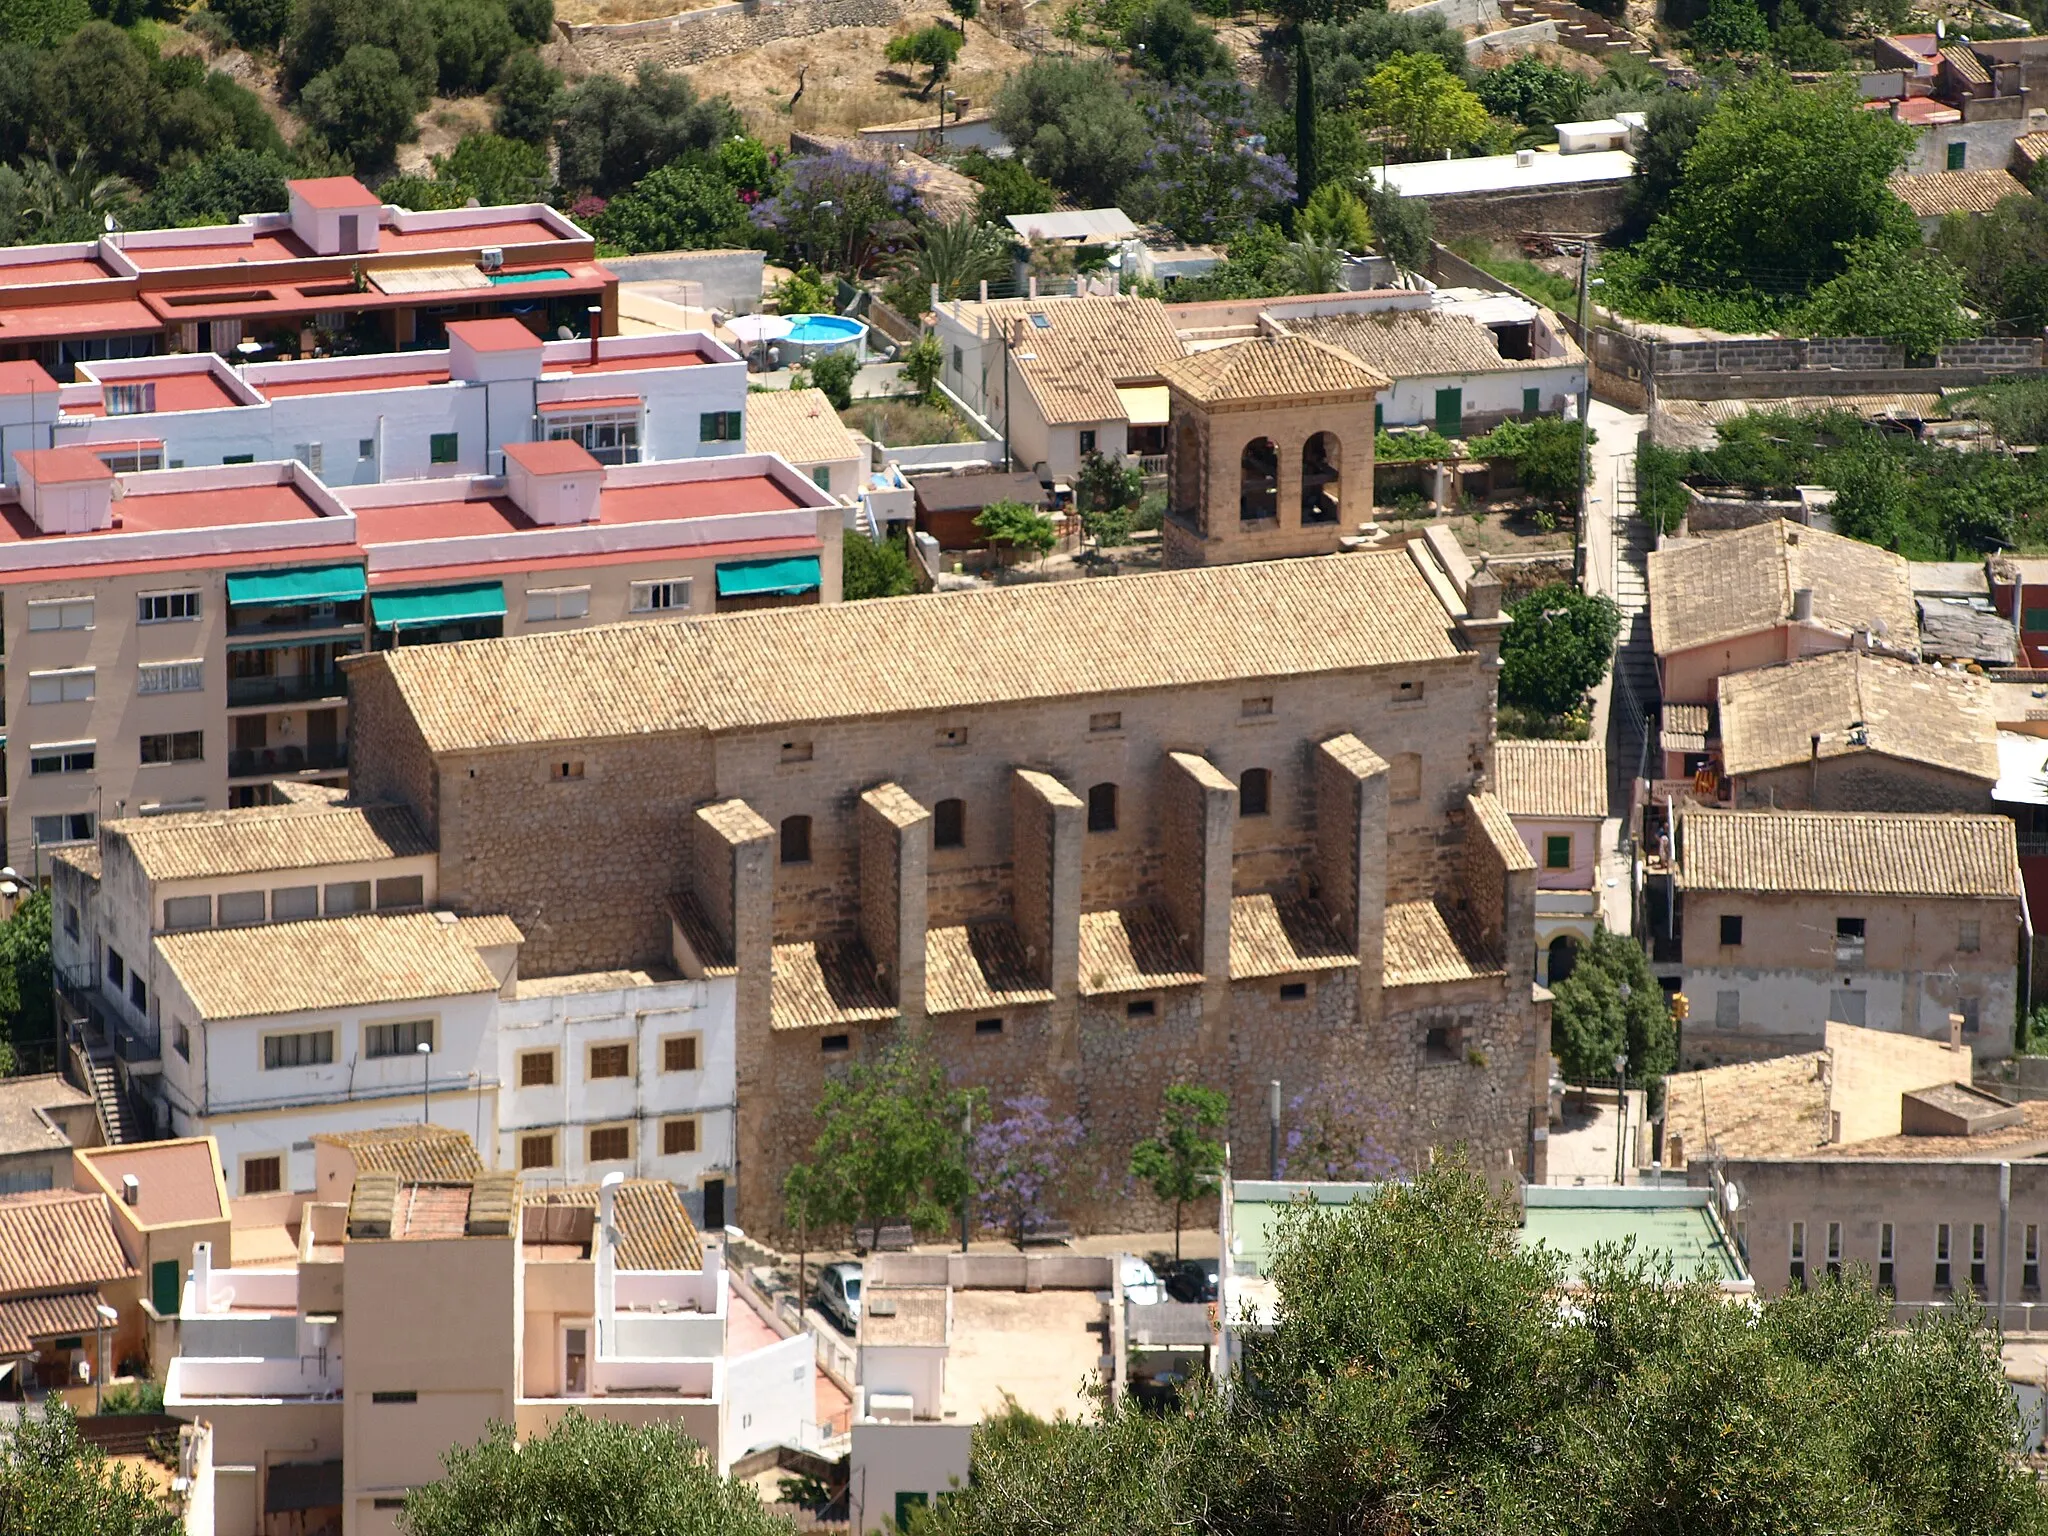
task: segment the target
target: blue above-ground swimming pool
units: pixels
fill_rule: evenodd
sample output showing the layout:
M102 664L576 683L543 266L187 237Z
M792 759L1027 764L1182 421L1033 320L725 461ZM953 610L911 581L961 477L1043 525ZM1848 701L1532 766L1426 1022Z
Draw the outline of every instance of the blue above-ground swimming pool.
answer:
M834 352L849 351L860 361L865 361L865 338L868 330L864 323L847 317L825 314L805 314L791 317L791 331L778 344L785 364L794 365Z

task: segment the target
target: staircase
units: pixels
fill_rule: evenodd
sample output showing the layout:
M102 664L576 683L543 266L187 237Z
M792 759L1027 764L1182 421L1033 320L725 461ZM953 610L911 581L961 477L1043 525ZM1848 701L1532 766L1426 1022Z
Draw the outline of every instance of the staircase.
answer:
M1505 0L1501 7L1502 16L1509 26L1520 26L1548 20L1556 22L1559 42L1564 46L1596 57L1614 53L1629 53L1648 61L1652 60L1652 50L1637 39L1620 24L1564 0Z
M1645 772L1647 754L1654 751L1659 692L1651 636L1646 579L1647 556L1655 544L1655 534L1637 510L1633 454L1616 462L1613 553L1615 564L1611 589L1621 612L1621 632L1614 667L1615 684L1610 715L1609 756L1611 775L1620 786Z
M146 1136L120 1083L112 1052L101 1047L88 1055L91 1090L103 1129L110 1144L120 1144L144 1140Z

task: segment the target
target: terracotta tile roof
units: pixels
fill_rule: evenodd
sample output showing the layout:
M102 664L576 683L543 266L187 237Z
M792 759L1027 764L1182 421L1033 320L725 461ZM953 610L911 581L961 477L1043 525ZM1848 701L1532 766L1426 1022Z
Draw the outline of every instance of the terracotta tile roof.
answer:
M746 451L777 454L794 464L844 460L857 457L859 451L853 434L846 428L822 390L813 388L750 393L746 401Z
M1262 336L1228 346L1208 349L1169 364L1160 371L1169 386L1209 409L1237 405L1275 405L1294 400L1331 397L1368 398L1389 387L1389 379L1347 352L1313 339L1291 336Z
M1005 1009L1014 1006L1050 1003L1055 995L1037 981L1016 927L1005 919L929 929L926 940L926 1007L934 1014Z
M61 1149L69 1145L66 1136L38 1110L91 1104L92 1096L53 1074L0 1080L0 1156Z
M1713 1154L1731 1158L1807 1154L1823 1145L1829 1129L1826 1052L1812 1052L1672 1074L1665 1079L1666 1136L1679 1135L1687 1162L1696 1162Z
M1231 906L1230 973L1233 979L1279 976L1317 970L1356 967L1359 958L1345 943L1320 903L1297 896L1254 894L1233 898Z
M312 1141L345 1148L352 1156L358 1173L388 1173L406 1182L468 1184L484 1173L483 1163L470 1137L459 1131L437 1126L405 1125L348 1132L315 1134Z
M348 1240L409 1240L507 1236L515 1234L520 1200L518 1175L510 1172L480 1173L468 1181L429 1180L412 1182L390 1172L359 1170L350 1194L346 1227Z
M0 1197L0 1296L92 1286L133 1273L115 1237L110 1199L106 1195L63 1190Z
M1709 429L1719 423L1737 419L1763 408L1800 415L1844 410L1872 420L1893 419L1916 421L1947 420L1951 414L1939 393L1891 393L1877 394L1809 395L1733 400L1707 401L1679 400L1659 401L1659 409L1667 423L1683 423L1706 432L1701 446L1711 446L1714 440Z
M1664 704L1661 714L1660 748L1668 752L1699 752L1705 750L1709 734L1713 729L1712 716L1714 706L1702 704Z
M614 1208L619 1244L618 1267L628 1270L699 1271L704 1266L700 1234L670 1182L659 1180L628 1179L618 1187ZM597 1210L599 1191L597 1185L585 1184L525 1192L523 1204Z
M1961 81L1972 84L1991 84L1991 74L1970 48L1959 45L1948 45L1939 50L1940 58Z
M1605 819L1609 808L1607 764L1604 747L1601 743L1539 740L1504 740L1496 742L1496 795L1510 816Z
M150 881L169 881L384 860L430 854L435 850L408 809L398 806L340 806L313 804L289 805L187 813L107 822L103 830L108 839L125 841Z
M1891 191L1905 203L1916 218L1936 217L1953 213L1986 214L2007 198L2028 196L2026 187L2005 169L1988 170L1959 170L1917 174L1896 173L1887 181Z
M360 664L388 668L432 751L760 727L1351 670L1471 654L1406 551L1137 575L1107 583L1074 581L932 596L912 604L836 604L660 624L608 626L451 646L420 646L375 653Z
M718 931L693 893L679 892L669 896L666 903L668 914L682 931L685 940L708 976L736 975L737 969L731 947Z
M1283 322L1287 331L1342 350L1370 370L1391 380L1529 370L1533 368L1583 366L1584 356L1562 332L1559 337L1566 350L1560 356L1538 359L1503 359L1493 331L1469 315L1427 310L1293 317Z
M1388 904L1385 910L1383 984L1388 987L1445 983L1505 975L1502 960L1481 937L1469 917L1428 900Z
M1815 624L1842 636L1881 623L1879 642L1908 653L1916 649L1917 623L1908 561L1874 546L1782 520L1654 551L1648 559L1648 590L1655 652L1662 656L1790 623L1795 590L1813 589Z
M2013 821L1997 815L1690 810L1680 815L1678 844L1681 884L1688 890L1885 895L2019 899L2020 881Z
M783 1030L807 1029L852 1023L877 1022L896 1018L899 1011L878 980L876 962L858 937L775 944L772 957L771 1028Z
M1086 997L1201 984L1204 979L1165 911L1155 906L1136 906L1124 909L1081 914L1079 990Z
M125 1211L145 1227L196 1221L219 1220L228 1214L224 1179L216 1144L210 1136L99 1147L81 1151L77 1156L115 1198L119 1197L125 1177L133 1175L138 1181L138 1201Z
M99 1294L95 1289L0 1301L0 1356L22 1355L34 1348L36 1341L75 1335L92 1335L104 1325L98 1312Z
M2014 141L2013 148L2015 156L2024 165L2030 169L2048 157L2048 132L2033 132L2021 136Z
M152 941L203 1019L229 1019L497 992L500 984L455 923L430 912L370 915L242 928L164 934Z
M2034 1157L2048 1151L2048 1099L2022 1102L2019 1123L1964 1136L1896 1135L1825 1146L1816 1150L1815 1156L1832 1159L1877 1158L1924 1160L2003 1160L2018 1156Z
M1878 657L1851 650L1723 676L1718 683L1723 761L1728 772L1737 775L1805 763L1814 755L1813 737L1819 736L1819 757L1826 759L1870 753L1923 764L1984 780L1987 789L1999 776L1992 683L1957 671Z
M1506 871L1511 872L1533 871L1536 867L1534 857L1523 842L1501 800L1495 794L1482 792L1468 796L1468 805L1472 814L1473 830L1489 837Z
M62 847L52 851L50 856L53 863L63 863L77 870L89 879L98 880L102 872L102 861L100 847L96 843Z
M956 311L968 324L985 324L1022 335L1021 343L1012 338L1009 366L1049 425L1071 425L1124 419L1125 407L1114 389L1119 382L1145 382L1158 378L1166 364L1183 356L1183 347L1163 305L1155 299L1113 296L1017 299L958 305Z

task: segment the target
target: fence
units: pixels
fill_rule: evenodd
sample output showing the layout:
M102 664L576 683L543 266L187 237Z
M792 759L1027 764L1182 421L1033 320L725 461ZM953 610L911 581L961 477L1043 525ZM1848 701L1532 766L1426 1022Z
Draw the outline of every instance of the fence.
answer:
M1008 1253L992 1252L869 1255L864 1276L868 1287L946 1286L951 1289L995 1289L1034 1292L1046 1289L1108 1290L1113 1284L1116 1263L1109 1256L1059 1252Z

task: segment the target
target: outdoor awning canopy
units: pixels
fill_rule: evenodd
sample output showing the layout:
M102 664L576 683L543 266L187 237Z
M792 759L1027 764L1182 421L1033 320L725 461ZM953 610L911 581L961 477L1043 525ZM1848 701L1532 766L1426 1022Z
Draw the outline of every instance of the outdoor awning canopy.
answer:
M367 588L362 566L351 564L232 574L227 577L230 606L288 604L343 600L364 597Z
M1130 426L1165 426L1169 420L1169 391L1165 385L1152 386L1117 386L1116 391Z
M717 593L721 597L799 594L821 587L821 563L819 557L810 555L721 565L716 570Z
M373 624L382 630L426 627L472 619L502 618L507 611L501 582L489 581L439 587L376 593L372 599Z

